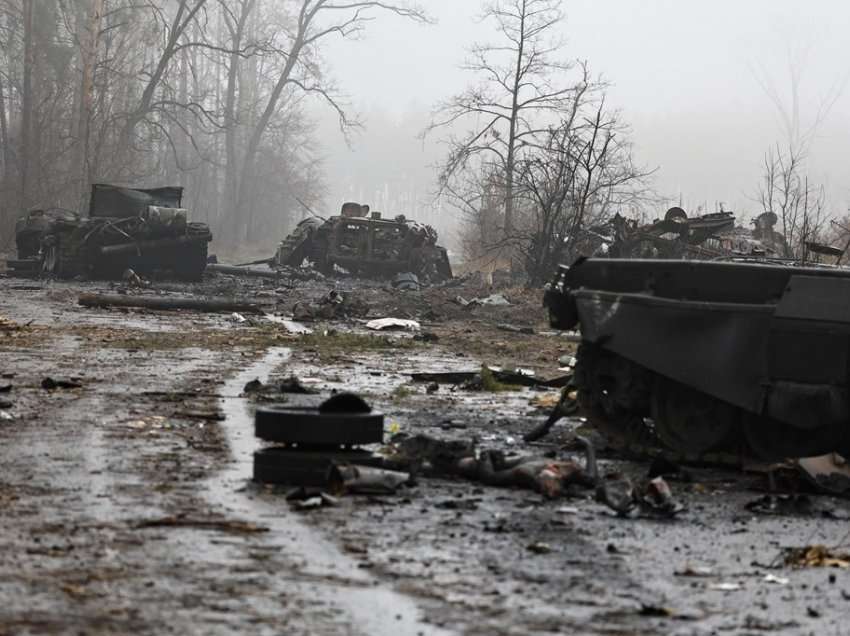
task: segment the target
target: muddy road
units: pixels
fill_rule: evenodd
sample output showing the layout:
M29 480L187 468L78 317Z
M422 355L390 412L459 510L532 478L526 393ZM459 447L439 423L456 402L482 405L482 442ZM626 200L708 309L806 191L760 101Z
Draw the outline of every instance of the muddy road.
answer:
M524 444L522 435L543 420L558 391L523 388L494 392L412 382L411 372L479 369L482 363L532 369L544 376L557 376L558 359L575 346L546 327L539 293L505 289L510 305L463 305L457 298L487 297L492 291L473 285L405 293L347 279L338 285L357 294L370 318L391 317L420 320L429 338L368 333L356 318L340 316L306 323L312 333L298 333L288 321L296 302L320 299L334 284L327 281L247 281L216 274L197 287L162 283L142 293L250 296L281 317L276 321L224 314L81 308L76 301L81 291L115 291L112 283L42 282L0 277L0 501L3 507L0 555L0 633L351 634L844 634L850 615L850 576L841 557L830 567L793 567L784 563L783 548L825 545L837 556L850 551L850 508L847 501L811 494L794 513L765 515L746 506L765 493L766 481L760 474L688 466L688 480L669 482L685 511L673 519L621 518L579 488L568 498L549 500L529 491L493 488L457 479L424 477L394 497L346 496L336 506L296 513L278 489L251 483L252 401L241 395L245 382L294 375L318 394L285 396L291 404L315 404L334 391L355 390L387 415L387 433L424 433L441 439L474 440L482 447L526 454L558 453L582 422L564 420L541 444ZM602 452L601 469L645 477L648 466Z

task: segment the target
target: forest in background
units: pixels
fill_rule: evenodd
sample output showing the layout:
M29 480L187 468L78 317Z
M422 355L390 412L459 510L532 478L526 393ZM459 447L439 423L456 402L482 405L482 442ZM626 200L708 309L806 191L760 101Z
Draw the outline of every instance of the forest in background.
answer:
M321 104L333 111L344 134L359 124L326 72L320 46L324 38L357 35L377 10L413 20L426 20L421 10L379 2L347 2L343 5L323 0L1 0L0 9L0 219L5 244L10 242L14 220L21 209L44 208L85 209L91 182L107 182L140 186L171 184L186 187L185 205L196 220L210 223L220 245L269 244L268 236L281 237L303 211L321 200L324 185L311 110Z
M218 249L266 254L310 208L322 214L335 214L341 201L325 199L329 189L392 215L401 213L436 226L459 258L511 261L535 278L546 277L555 263L572 259L571 237L618 212L645 220L658 217L673 199L653 190L654 168L634 158L631 127L608 97L608 81L584 60L571 59L557 28L566 21L561 0L487 0L481 2L482 20L491 27L491 39L470 45L467 58L458 62L470 74L467 89L450 96L435 95L432 112L417 111L395 121L379 112L370 114L370 152L354 156L345 170L328 170L317 137L317 124L331 116L345 138L360 129L361 120L333 79L323 45L331 38L359 37L379 13L428 25L430 17L416 5L368 1L296 0L0 0L0 250L12 244L14 219L24 209L57 207L84 211L91 182L108 182L139 186L182 185L194 220L210 223ZM810 140L838 94L825 100L813 125L804 124L778 93L768 93L786 125L778 141L764 153L763 175L752 191L754 212L775 211L794 257L806 240L844 240L845 230L832 225L823 186L808 179L806 163ZM799 103L799 69L790 69L792 104ZM347 175L343 183L328 184L327 173ZM368 28L388 28L383 21Z

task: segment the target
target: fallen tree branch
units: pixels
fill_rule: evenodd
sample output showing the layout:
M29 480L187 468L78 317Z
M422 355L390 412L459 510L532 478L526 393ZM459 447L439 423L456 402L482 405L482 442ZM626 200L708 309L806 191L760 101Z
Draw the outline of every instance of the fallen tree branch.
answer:
M242 534L264 533L269 531L268 526L261 526L245 521L221 519L192 518L179 516L164 517L144 520L136 523L134 527L138 529L162 527L185 528L193 528Z
M81 306L102 308L115 307L125 307L144 308L156 310L190 310L206 312L234 312L256 314L262 314L263 312L258 305L244 301L224 299L204 299L180 297L141 296L84 293L80 295L78 302Z
M206 272L213 272L222 274L251 277L270 279L276 280L282 278L281 272L270 270L262 270L223 264L208 264L206 268Z

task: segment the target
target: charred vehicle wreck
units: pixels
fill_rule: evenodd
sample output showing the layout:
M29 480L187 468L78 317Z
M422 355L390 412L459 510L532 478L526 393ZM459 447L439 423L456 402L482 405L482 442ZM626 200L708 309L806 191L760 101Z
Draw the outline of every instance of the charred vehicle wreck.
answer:
M300 267L305 260L311 263L322 273L331 274L337 267L355 275L384 277L391 277L402 272L413 272L423 282L437 282L452 278L452 271L446 250L437 244L437 232L430 226L411 221L401 215L386 220L377 212L370 212L369 206L350 202L343 204L340 215L324 219L310 217L300 222L296 228L279 246L270 264L279 267Z
M136 189L96 183L92 187L88 216L82 216L67 210L32 210L23 215L16 223L16 241L19 259L9 262L9 267L19 273L32 275L45 274L66 278L81 276L108 279L120 278L125 270L130 269L141 275L165 274L188 280L200 280L206 266L208 244L212 237L209 227L202 223L190 222L188 210L182 207L183 188L167 187L152 189Z
M604 224L588 228L581 233L578 242L580 255L615 258L650 258L711 260L721 258L766 258L783 261L788 252L783 236L773 229L778 220L773 212L763 213L752 221L753 229L737 226L734 213L726 211L691 217L680 207L671 207L662 219L646 224L616 214Z
M809 457L834 452L850 456L850 272L844 270L742 263L671 260L629 260L584 258L569 267L561 266L545 298L553 328L581 330L575 378L580 408L596 427L624 448L660 443L685 457L699 459L715 454L774 461L790 457Z

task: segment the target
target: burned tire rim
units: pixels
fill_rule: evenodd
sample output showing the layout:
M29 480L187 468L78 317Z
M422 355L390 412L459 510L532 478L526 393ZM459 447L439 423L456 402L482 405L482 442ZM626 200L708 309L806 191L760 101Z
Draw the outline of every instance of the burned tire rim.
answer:
M738 428L738 412L737 408L691 388L659 376L656 380L652 397L652 417L658 438L672 450L690 455L699 455L720 448L726 442L730 442L731 433Z
M302 407L267 406L258 408L255 417L255 433L258 438L269 441L288 444L311 445L350 446L364 444L382 443L384 415L379 413L353 413L319 412L316 408Z

